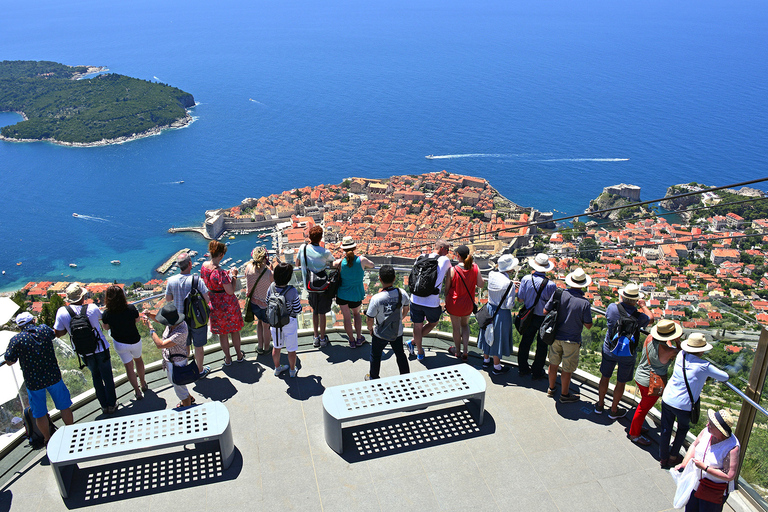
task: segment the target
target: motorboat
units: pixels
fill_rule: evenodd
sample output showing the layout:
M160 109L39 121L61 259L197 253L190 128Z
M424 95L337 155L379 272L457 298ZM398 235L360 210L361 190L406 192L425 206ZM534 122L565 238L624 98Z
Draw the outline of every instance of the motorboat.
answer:
M71 263L70 262L69 267L73 268L77 268L77 264L73 263Z
M80 216L76 213L73 213L72 216L74 217L78 217Z
M121 263L121 261L119 260L113 260L112 259L111 264L116 265L120 265Z

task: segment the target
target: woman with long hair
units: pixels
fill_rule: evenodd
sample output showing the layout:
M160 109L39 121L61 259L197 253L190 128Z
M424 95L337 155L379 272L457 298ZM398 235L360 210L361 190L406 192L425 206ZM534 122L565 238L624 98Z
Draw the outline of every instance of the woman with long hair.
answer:
M220 267L221 260L227 251L227 245L213 239L209 244L210 260L204 263L201 269L201 275L209 291L211 309L209 321L211 332L219 335L220 346L224 355L224 365L228 366L233 362L230 354L228 337L231 336L238 362L245 362L245 356L240 347L240 331L244 324L238 300L236 296L233 282L237 277L237 268L229 272Z
M258 355L267 354L271 340L270 327L267 321L266 312L267 305L266 300L270 284L274 281L272 269L269 264L267 252L264 247L260 246L254 248L251 254L252 259L245 267L244 272L246 279L246 289L251 295L250 307L256 321L258 343L256 351Z
M449 348L449 353L466 362L468 358L468 344L470 332L469 325L469 319L474 310L476 289L484 287L484 281L478 266L474 263L468 247L462 245L456 248L455 253L460 263L449 270L450 277L446 291L445 301L446 309L450 316L454 346Z
M105 297L106 307L102 316L103 331L109 330L113 339L115 349L124 365L128 379L132 386L137 400L143 398L143 391L147 390L148 386L145 380L145 369L142 357L142 346L141 337L136 326L140 320L138 311L134 305L128 304L123 289L119 286L113 285L106 289Z
M367 257L355 255L356 244L351 236L345 236L342 241L341 249L345 251L345 257L334 261L334 266L340 268L341 278L341 284L337 291L336 301L342 312L344 323L344 327L348 337L350 348L360 347L365 343L365 339L362 335L362 327L360 307L365 296L365 289L363 284L364 270L375 266ZM352 330L352 316L354 320L354 331Z

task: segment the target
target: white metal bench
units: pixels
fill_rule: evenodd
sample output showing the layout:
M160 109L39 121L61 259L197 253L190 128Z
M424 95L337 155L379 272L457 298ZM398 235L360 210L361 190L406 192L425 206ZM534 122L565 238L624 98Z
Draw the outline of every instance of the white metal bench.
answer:
M486 381L480 372L466 363L452 366L351 384L329 387L323 392L324 424L324 431L327 444L340 455L343 451L342 423L397 412L419 409L427 406L467 399L475 401L479 404L478 425L483 423Z
M220 402L211 402L180 410L164 410L98 421L69 425L58 429L51 438L47 447L47 454L62 497L67 498L72 474L78 462L84 462L121 455L202 442L218 441L224 470L229 467L234 457L234 447L227 408Z

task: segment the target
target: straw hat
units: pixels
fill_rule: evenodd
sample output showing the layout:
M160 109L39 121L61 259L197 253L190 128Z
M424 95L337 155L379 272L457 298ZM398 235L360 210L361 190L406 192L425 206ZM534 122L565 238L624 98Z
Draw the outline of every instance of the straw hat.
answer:
M682 342L681 347L685 352L692 353L699 353L711 350L714 346L707 342L703 333L696 332L689 335L686 341Z
M506 272L512 270L517 267L519 262L518 258L508 254L503 254L499 259L497 263L497 270L500 272Z
M356 243L353 238L354 237L348 236L344 236L342 240L341 247L341 249L345 251L350 250L352 250L356 248Z
M732 428L735 423L735 420L730 412L724 409L717 411L710 409L708 411L708 419L726 438L730 437L732 433Z
M644 298L644 293L640 291L639 287L637 283L628 283L626 286L618 291L619 296L631 300L638 300Z
M529 258L527 261L528 265L537 271L544 272L551 271L554 267L554 263L550 260L548 255L544 253L538 253L535 257Z
M565 282L568 287L575 288L585 288L589 286L592 281L591 277L587 275L581 267L580 267L575 270L567 275L565 279Z
M72 283L65 290L66 294L67 302L71 303L75 303L80 301L84 297L88 290L77 283Z
M679 323L668 319L663 319L651 328L650 333L654 340L665 341L670 341L679 338L683 333L683 329Z

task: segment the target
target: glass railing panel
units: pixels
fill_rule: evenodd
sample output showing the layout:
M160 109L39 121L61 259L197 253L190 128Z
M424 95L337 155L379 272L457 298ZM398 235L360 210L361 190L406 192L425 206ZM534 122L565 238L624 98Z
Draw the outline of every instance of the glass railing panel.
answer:
M748 445L745 450L744 459L741 468L739 478L741 488L747 492L761 505L764 510L768 510L768 417L758 413L753 424ZM762 401L761 406L765 406L766 399Z

